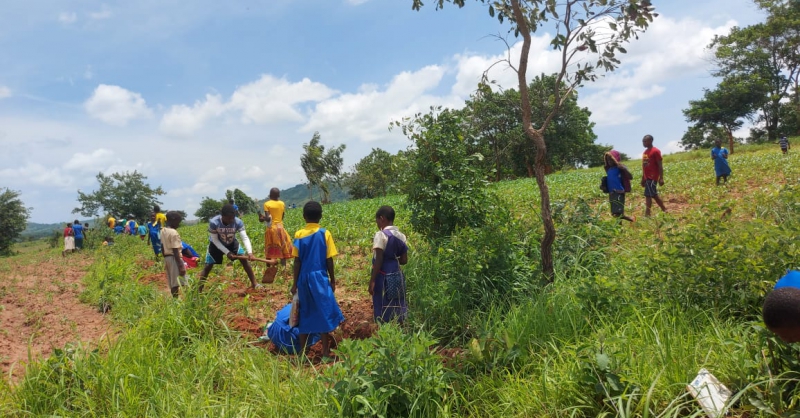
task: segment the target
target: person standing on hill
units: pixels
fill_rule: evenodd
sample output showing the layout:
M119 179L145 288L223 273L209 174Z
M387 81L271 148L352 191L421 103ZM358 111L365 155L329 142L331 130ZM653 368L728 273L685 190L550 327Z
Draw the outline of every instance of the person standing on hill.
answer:
M732 173L728 161L728 150L721 146L722 144L721 140L717 139L715 142L715 147L711 151L711 157L714 162L716 178L716 185L720 185L720 179L723 178L726 185L728 176Z
M263 204L264 214L259 214L259 221L268 223L265 233L264 242L265 250L265 258L270 259L280 259L283 267L286 267L286 260L292 258L292 243L290 238L284 227L283 221L285 214L285 203L280 200L280 190L277 188L271 188L268 200Z
M645 149L642 159L643 176L641 180L641 186L644 187L644 194L646 202L645 216L650 217L652 202L654 200L665 213L666 209L661 198L658 194L657 186L664 186L664 180L662 158L660 150L653 146L653 136L648 134L643 137L642 142Z
M159 205L154 205L153 210L154 215L155 213L155 222L159 223L160 228L164 228L166 224L167 219L165 214L161 212L161 209Z
M635 218L629 217L624 215L625 199L625 194L631 190L630 181L633 177L629 170L624 165L620 163L620 153L614 149L604 154L604 168L606 173L608 184L608 190L610 207L612 216L631 222L635 222Z
M64 249L62 252L62 256L66 256L67 253L75 252L75 244L72 227L70 223L67 223L65 228L63 232L64 238Z
M83 249L84 245L84 228L78 220L74 220L72 228L75 242L75 247L79 250Z
M781 149L783 154L787 154L788 150L790 149L790 145L788 139L786 135L782 135L779 140L779 145Z

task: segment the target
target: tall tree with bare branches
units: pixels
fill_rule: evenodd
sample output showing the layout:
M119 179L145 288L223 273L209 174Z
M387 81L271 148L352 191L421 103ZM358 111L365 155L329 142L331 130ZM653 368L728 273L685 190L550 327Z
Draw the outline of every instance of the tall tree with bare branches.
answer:
M542 272L546 281L551 282L554 277L552 246L556 236L550 205L549 189L546 180L546 146L544 135L549 125L564 103L582 83L596 80L602 73L616 69L620 63L617 54L626 53L623 45L643 32L657 15L649 0L476 0L488 5L489 15L498 19L501 24L508 22L512 33L523 38L521 52L516 64L510 58L505 62L517 72L521 104L521 116L526 136L533 143L535 150L534 164L535 176L541 197L541 215L544 231L541 243ZM560 52L560 69L557 73L552 92L552 108L539 126L533 126L527 73L532 34L539 30L555 29L550 45ZM467 0L435 0L436 8L441 8L448 2L463 8ZM423 6L423 0L412 0L412 9L417 10ZM563 82L568 88L560 88Z

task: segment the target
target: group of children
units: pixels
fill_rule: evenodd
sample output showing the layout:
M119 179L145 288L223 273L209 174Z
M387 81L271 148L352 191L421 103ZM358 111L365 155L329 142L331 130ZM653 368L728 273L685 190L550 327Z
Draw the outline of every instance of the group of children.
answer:
M72 224L68 223L63 231L64 243L64 249L62 252L62 256L66 256L66 254L81 250L84 248L84 241L89 229L88 222L82 225L77 219Z
M259 221L266 223L264 253L266 262L272 267L280 261L285 267L287 259L294 259L291 291L298 306L287 305L277 312L275 320L268 326L266 334L279 350L289 353L303 352L311 345L321 340L323 358L330 356L330 349L333 339L331 333L345 320L334 294L336 287L334 257L338 254L332 233L320 225L323 211L321 204L312 200L303 206L304 227L295 233L292 241L284 226L285 204L280 199L280 191L274 187L270 192L270 198L264 204L264 213L259 215ZM373 315L376 322L403 321L406 314L405 279L399 267L408 260L408 249L405 236L393 224L396 212L389 206L383 206L374 214L378 230L373 239L373 266L368 288L373 301ZM256 281L251 262L257 260L243 222L232 204L222 205L220 213L209 221L208 231L209 239L204 266L198 277L198 290L202 292L208 276L216 265L223 263L225 259L239 261L247 275L253 290L262 287ZM173 211L167 212L162 224L157 206L148 225L147 239L156 255L163 254L166 278L172 295L177 298L181 286L186 286L186 264L183 260L188 245L183 243L177 230L182 220L180 213ZM294 308L297 313L297 324L290 323L290 311ZM265 275L264 282L271 282Z

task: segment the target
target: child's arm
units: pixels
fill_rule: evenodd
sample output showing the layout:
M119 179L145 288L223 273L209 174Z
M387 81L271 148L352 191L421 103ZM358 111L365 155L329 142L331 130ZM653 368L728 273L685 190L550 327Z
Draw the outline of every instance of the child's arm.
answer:
M375 282L380 271L382 267L383 257L384 250L380 248L374 248L375 254L375 258L373 262L370 281L369 282L368 290L370 295L373 295Z
M407 252L404 252L398 259L398 261L400 265L406 265L408 261L408 257Z
M299 274L301 267L301 261L299 257L295 257L293 267L293 284L291 288L291 294L296 294L297 290L297 285Z
M332 257L328 257L330 258L327 258L327 269L329 277L331 287L333 292L335 292L336 288L335 271L334 266L334 262Z

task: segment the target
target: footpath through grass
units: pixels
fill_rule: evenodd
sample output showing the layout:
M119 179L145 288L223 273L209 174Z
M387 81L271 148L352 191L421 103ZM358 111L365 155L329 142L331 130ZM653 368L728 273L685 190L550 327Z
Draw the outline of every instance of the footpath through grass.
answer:
M634 225L620 225L609 216L607 198L598 189L600 169L578 170L548 176L559 235L554 249L557 275L554 284L543 286L538 275L540 226L537 221L538 195L534 181L526 179L494 185L493 215L482 228L462 229L444 241L429 242L409 228L400 197L325 205L322 224L332 232L343 255L336 259L341 299L367 299L369 249L374 227L374 211L384 203L397 207L399 227L408 233L412 251L406 271L409 281L410 322L403 328L384 326L371 338L341 340L334 365L314 365L292 356L279 356L251 344L252 334L238 332L230 321L232 309L259 321L274 315L267 300L227 291L244 283L241 270L217 268L215 284L203 295L190 290L177 302L165 295L163 284L141 279L161 272L140 243L122 239L112 248L99 250L86 280L85 302L108 310L123 332L113 344L99 351L65 350L28 369L24 380L0 394L0 414L7 416L477 416L561 417L630 416L701 416L701 411L684 389L700 368L707 368L733 391L733 416L793 416L800 400L798 347L780 343L760 326L759 314L764 295L787 268L796 267L800 248L795 241L800 229L800 158L794 152L785 157L773 148L741 147L729 158L734 174L727 186L714 187L713 164L706 150L666 157L666 186L661 189L670 213L643 219L643 199L637 186L628 198L626 211L640 218ZM181 235L198 249L205 247L205 225L180 228ZM257 249L263 245L253 217L244 218ZM287 227L292 232L301 226L300 210L288 212ZM272 285L277 299L285 296L286 281ZM641 169L633 161L630 167L637 177Z

